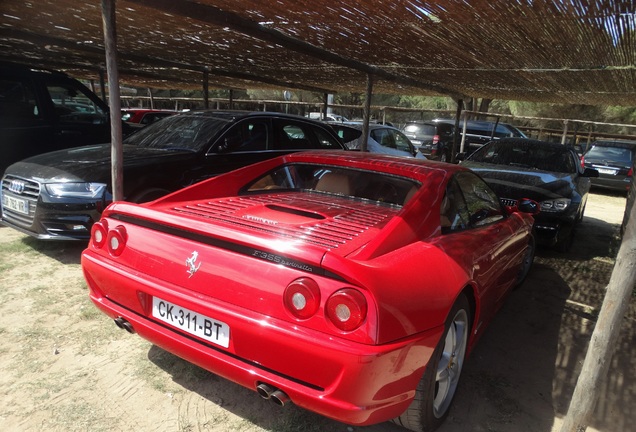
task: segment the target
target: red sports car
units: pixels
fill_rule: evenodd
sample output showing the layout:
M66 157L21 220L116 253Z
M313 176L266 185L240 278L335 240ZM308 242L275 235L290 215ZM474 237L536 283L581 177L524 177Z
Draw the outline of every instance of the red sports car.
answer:
M481 178L461 166L365 153L343 152L305 152L284 156L221 175L146 204L113 203L104 211L102 220L93 226L91 241L81 258L92 301L120 327L206 369L253 390L281 406L290 401L307 409L348 424L367 425L390 420L414 430L433 430L447 414L456 389L464 360L508 293L525 279L535 255L531 230L537 203L522 199L516 208L506 208Z

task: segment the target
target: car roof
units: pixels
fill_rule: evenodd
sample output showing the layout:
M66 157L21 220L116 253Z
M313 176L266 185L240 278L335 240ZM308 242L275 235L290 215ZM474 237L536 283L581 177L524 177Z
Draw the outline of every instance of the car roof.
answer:
M317 121L309 118L292 114L288 114L276 112L260 111L222 110L224 111L214 110L193 110L189 111L185 111L178 114L183 115L199 116L219 119L223 119L229 121L236 121L245 118L273 117L293 119L310 123L324 125L328 128L324 122Z
M636 151L636 141L616 139L617 140L602 140L593 142L591 146L598 147L615 147L628 148Z
M539 140L526 138L514 137L508 138L502 138L495 140L491 141L487 144L500 145L507 145L511 146L516 145L522 145L530 147L537 147L552 148L556 150L573 150L572 146L570 145L563 144Z
M358 130L362 130L363 126L362 122L348 121L349 122L344 122L328 123L334 125L342 125L350 127ZM392 126L386 124L369 123L369 131L376 129L383 129L388 128L386 129L400 130Z
M282 156L285 163L310 163L339 166L357 169L368 169L406 177L421 181L435 173L447 175L462 171L469 171L469 169L460 165L440 163L435 161L376 153L343 151L325 151L299 152Z

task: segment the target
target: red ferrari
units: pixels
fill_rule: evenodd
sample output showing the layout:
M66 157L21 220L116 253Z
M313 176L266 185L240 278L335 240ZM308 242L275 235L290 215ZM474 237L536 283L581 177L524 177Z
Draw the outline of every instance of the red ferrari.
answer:
M439 426L449 411L465 359L510 290L524 281L534 259L533 216L538 204L522 199L516 208L505 207L480 176L461 166L365 153L343 152L304 152L280 157L212 178L147 204L112 203L93 227L90 244L82 255L82 265L92 301L120 327L141 336L154 344L208 370L251 389L281 406L288 402L351 425L367 425L391 420L412 430L429 431Z

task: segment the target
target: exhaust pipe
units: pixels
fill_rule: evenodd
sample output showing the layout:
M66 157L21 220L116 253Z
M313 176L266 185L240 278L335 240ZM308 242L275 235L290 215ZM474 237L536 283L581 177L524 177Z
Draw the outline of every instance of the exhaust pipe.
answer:
M269 385L264 383L260 383L256 388L257 393L264 399L270 399L271 396L277 389Z
M268 399L277 405L282 406L289 402L290 402L290 398L282 391L268 384L264 383L260 383L256 388L257 393L264 399Z
M125 330L130 333L134 335L135 331L131 323L126 320L122 317L117 317L114 321L117 326L121 329Z
M280 390L275 390L270 396L270 398L276 405L283 406L290 401L290 399L284 392Z

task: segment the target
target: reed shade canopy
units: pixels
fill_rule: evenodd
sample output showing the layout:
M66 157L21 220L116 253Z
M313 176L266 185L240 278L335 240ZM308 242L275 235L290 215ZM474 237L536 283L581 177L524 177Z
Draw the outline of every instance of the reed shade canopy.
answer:
M201 89L204 76L209 76L209 89L298 89L327 93L367 91L367 77L373 76L373 93L413 95L444 95L459 98L480 98L592 105L636 105L636 25L634 1L604 0L430 0L349 0L345 2L313 0L119 0L115 3L120 84L162 89ZM98 79L100 70L105 70L104 39L100 0L1 0L0 5L0 59L65 71L76 78Z

